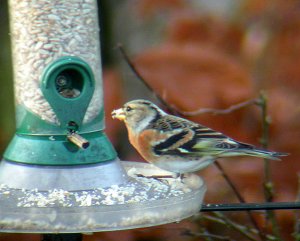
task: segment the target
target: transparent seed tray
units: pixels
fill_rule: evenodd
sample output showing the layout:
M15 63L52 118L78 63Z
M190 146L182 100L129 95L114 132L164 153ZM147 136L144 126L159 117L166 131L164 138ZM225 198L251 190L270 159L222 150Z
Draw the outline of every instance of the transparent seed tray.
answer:
M146 177L145 176L163 176L171 174L148 164L122 161L122 164L128 174L125 182L107 187L101 187L88 190L71 191L62 189L54 189L41 191L37 189L23 189L11 188L5 184L0 185L0 232L39 233L70 233L91 232L119 230L151 226L173 222L177 222L192 215L199 212L203 199L206 187L203 181L199 176L192 174L185 178L183 182L177 179L171 177L159 179Z

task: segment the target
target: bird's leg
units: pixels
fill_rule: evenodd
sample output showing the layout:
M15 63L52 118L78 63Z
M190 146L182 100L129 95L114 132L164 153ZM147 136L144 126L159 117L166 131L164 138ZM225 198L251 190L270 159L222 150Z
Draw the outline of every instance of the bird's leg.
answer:
M184 175L184 173L176 173L175 179L176 179L182 183L183 183Z
M156 175L146 176L142 174L136 174L135 176L139 177L148 178L160 179L165 178L173 178L173 176L171 175Z
M137 174L134 176L146 178L160 179L169 178L173 178L173 176L171 175L156 175L146 176L142 174Z

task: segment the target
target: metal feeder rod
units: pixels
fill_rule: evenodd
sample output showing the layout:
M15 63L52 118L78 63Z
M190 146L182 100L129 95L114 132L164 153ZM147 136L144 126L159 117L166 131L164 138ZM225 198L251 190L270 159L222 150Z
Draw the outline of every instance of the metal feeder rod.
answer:
M42 238L42 241L82 241L82 234L44 234Z
M249 211L270 210L285 210L296 209L300 209L300 202L267 202L265 203L245 203L217 204L203 204L200 211L202 212L223 211Z

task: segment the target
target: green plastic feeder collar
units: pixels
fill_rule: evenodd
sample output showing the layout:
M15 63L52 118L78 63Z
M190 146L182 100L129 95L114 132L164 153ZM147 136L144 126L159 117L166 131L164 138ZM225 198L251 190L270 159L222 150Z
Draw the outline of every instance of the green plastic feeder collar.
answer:
M41 89L44 96L52 108L56 115L59 123L56 125L47 122L41 119L30 112L26 112L26 117L23 122L19 127L16 134L4 154L5 159L11 161L30 164L45 165L69 165L92 164L110 160L114 160L117 156L115 151L111 144L102 130L98 128L91 129L88 124L84 125L83 120L93 95L95 88L95 83L93 73L89 65L81 59L76 57L63 57L52 63L46 68L42 76ZM38 129L43 131L37 134L31 132L31 129ZM103 119L103 113L99 115ZM96 120L101 121L98 117Z

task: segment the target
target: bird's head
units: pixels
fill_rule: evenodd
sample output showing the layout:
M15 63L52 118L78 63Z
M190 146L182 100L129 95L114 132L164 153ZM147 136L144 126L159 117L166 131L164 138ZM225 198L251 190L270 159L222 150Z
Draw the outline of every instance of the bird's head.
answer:
M112 118L116 118L120 120L125 122L127 126L128 127L136 129L140 129L147 126L150 122L159 116L160 116L166 113L161 110L161 109L151 102L146 100L138 99L139 100L134 100L126 103L122 108L115 110L112 113Z

